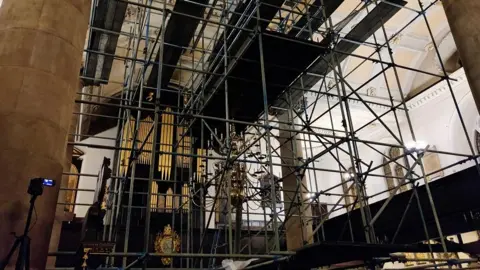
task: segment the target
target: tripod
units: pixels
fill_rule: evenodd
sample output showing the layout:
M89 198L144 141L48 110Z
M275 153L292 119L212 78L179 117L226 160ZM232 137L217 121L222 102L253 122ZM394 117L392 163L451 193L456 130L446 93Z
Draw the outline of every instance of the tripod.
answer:
M35 201L38 195L32 195L30 201L30 205L28 214L27 219L24 230L23 235L19 236L13 235L16 239L12 247L7 255L0 263L0 270L4 270L7 266L16 249L19 248L18 255L15 268L17 270L25 270L23 269L29 270L30 264L30 238L28 237L28 233L31 221Z

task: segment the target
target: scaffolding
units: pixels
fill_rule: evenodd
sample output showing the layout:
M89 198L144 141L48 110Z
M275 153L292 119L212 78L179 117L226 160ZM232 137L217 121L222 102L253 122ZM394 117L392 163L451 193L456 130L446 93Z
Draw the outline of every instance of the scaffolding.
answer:
M401 215L405 216L411 203L418 205L426 240L430 238L423 215L417 190L419 180L424 181L429 205L433 213L443 254L449 253L429 186L429 176L467 161L474 161L480 172L476 154L452 87L453 80L447 73L426 14L438 1L418 1L419 10L385 0L357 1L358 5L344 19L334 23L327 8L330 1L295 0L276 5L267 1L215 0L205 1L183 0L94 0L87 44L97 34L129 38L125 55L86 48L86 62L90 55L124 61L124 82L87 76L86 68L80 78L95 84L117 84L121 90L113 95L80 91L75 102L84 106L114 109L118 115L95 114L84 109L74 113L79 117L115 120L117 131L113 146L84 143L81 138L103 138L86 133L78 126L69 145L114 150L113 171L107 193L109 203L102 240L119 244L114 253L95 254L107 257L107 266L120 265L128 268L143 256L179 259L180 268L215 267L221 263L210 258L249 259L265 259L267 264L288 260L295 252L284 247L287 220L300 216L301 223L313 224L307 235L302 234L304 245L324 242L326 233L324 226L331 216L339 212L349 213L357 209L360 213L365 242L369 244L383 243L375 232L375 223L395 196L408 188L413 190L408 206ZM410 147L405 138L416 139L398 71L402 69L434 77L447 85L471 152L467 154L449 152L427 146ZM273 103L269 94L270 81L266 74L264 39L282 39L276 33L285 34L296 33L286 41L328 52L317 56L315 63L323 62L327 67L321 75L310 69L298 70L285 63L274 68L299 74L289 85L275 85L284 89ZM398 64L393 56L392 43L410 24L423 20L442 70L441 75ZM260 77L262 112L255 121L240 120L231 116L229 92L236 77L231 73L240 60L258 63L260 68L254 72ZM389 36L382 20L379 30L372 34L374 42L357 40L347 35L345 27L354 18L366 16L380 4L406 10L415 15L397 32ZM113 4L125 4L134 11L130 32L112 30L93 26L98 3L103 1ZM160 231L164 228L152 228L152 215L169 213L171 228L183 238L177 253L160 253L154 250L153 230ZM187 46L168 43L165 38L173 15L199 21ZM237 198L229 179L230 165L240 162L248 167L241 207L230 207ZM388 102L378 103L359 93L365 85L378 78L384 78L388 94ZM422 159L429 153L461 157L462 161L431 172L425 172ZM347 77L366 63L376 63L381 68L358 87L352 86ZM417 259L391 257L374 259L378 266L388 261L423 261L432 263L431 267L456 265L477 260ZM139 208L144 218L141 250L132 248L134 210ZM242 37L249 46L258 45L259 62L230 53ZM369 140L364 129L373 123L382 126L395 143L388 143ZM355 126L350 107L352 101L362 104L373 118L359 127ZM341 42L373 48L373 53L367 57L338 48ZM223 115L205 114L206 108L223 89ZM386 178L389 184L385 191L367 195L365 183ZM383 157L383 162L378 164L363 159L359 149L360 145L374 150ZM320 188L317 172L337 174L338 184ZM200 7L201 17L180 12L174 7L180 2ZM178 64L170 65L164 53L168 47L182 51ZM381 209L373 215L368 202L382 194L387 194ZM346 74L341 60L348 56L362 61ZM402 175L379 174L377 170L391 165L401 169ZM323 168L318 162L324 155L336 160L336 168ZM293 176L297 184L294 190L285 189L282 181ZM207 233L216 230L215 247L207 248ZM164 193L159 191L160 183L182 183ZM141 164L149 165L148 176L139 176L135 169ZM231 149L235 134L243 137L243 145L238 149ZM262 236L264 249L259 251L252 247L252 241ZM315 87L304 87L307 76L319 78ZM385 154L379 147L401 149L395 156ZM386 71L394 73L396 87L389 87ZM147 191L135 191L134 184L147 182ZM275 9L274 16L263 18L262 10ZM72 173L95 182L97 175ZM401 130L399 116L406 118L408 130ZM334 123L333 112L341 114L342 124ZM227 216L223 224L216 226L217 215ZM174 75L163 79L166 69L173 69ZM137 264L149 269L149 260L142 260ZM175 98L177 104L165 103L166 96ZM384 122L385 116L394 117L394 125ZM335 203L325 203L324 197L335 197ZM327 126L318 124L320 118L331 121ZM321 100L326 102L326 109L319 114ZM136 195L146 204L134 205ZM60 256L71 253L59 251L49 255ZM235 229L239 222L247 223L241 230ZM154 87L147 82L152 75L155 79ZM262 212L251 213L253 204ZM350 223L351 242L356 243ZM186 173L178 173L177 167L183 167ZM317 211L307 210L313 207L325 207ZM305 22L301 28L296 25L301 19ZM237 17L236 24L229 24L233 17ZM246 128L235 132L235 125ZM341 160L341 155L348 155L348 161ZM246 6L242 12L238 12L240 4ZM387 108L378 113L376 106ZM397 233L388 243L395 243ZM76 189L87 193L95 190ZM429 253L434 252L429 241ZM340 187L343 193L334 192Z

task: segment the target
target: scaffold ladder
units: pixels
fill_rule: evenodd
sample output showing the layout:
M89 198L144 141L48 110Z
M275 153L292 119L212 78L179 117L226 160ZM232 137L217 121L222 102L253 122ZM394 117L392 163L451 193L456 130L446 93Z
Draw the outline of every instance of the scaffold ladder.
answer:
M223 245L219 245L219 241L221 237L222 233L222 228L223 230L224 225L217 225L217 228L214 235L214 240L212 244L211 252L212 256L209 261L209 264L208 269L214 269L215 267L216 259L215 255L217 251L217 248L221 247Z

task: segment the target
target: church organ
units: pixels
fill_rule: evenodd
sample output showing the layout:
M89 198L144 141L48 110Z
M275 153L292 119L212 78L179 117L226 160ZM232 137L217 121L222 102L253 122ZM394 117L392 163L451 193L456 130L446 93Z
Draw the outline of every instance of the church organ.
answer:
M147 205L150 205L150 228L152 237L166 226L171 225L178 234L187 233L187 219L191 221L190 228L197 229L201 226L200 221L200 206L199 197L194 195L204 181L200 181L205 174L205 160L200 157L194 158L191 154L205 155L207 151L195 145L195 139L184 133L186 127L178 125L176 116L172 113L172 109L167 107L159 117L157 137L153 138L153 131L154 123L152 115L142 115L141 119L135 127L136 120L133 116L124 123L124 129L122 135L120 171L125 180L122 194L121 207L125 210L120 211L120 228L126 225L128 201L132 189L131 230L143 232L146 220ZM154 169L154 179L151 183L151 200L147 201L149 175L152 165ZM139 154L132 150L133 145L137 150L143 145L143 151ZM154 141L156 139L156 155L152 157ZM176 217L172 222L172 215Z

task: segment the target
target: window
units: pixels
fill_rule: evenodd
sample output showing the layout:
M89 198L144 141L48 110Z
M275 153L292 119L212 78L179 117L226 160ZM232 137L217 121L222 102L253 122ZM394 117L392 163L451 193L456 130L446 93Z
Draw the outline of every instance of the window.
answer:
M475 145L477 153L478 154L480 154L480 131L479 133L476 129L475 131L474 139L475 141Z
M342 175L342 184L343 192L346 196L345 197L345 202L348 211L358 208L361 202L358 201L357 196L357 188L354 184L354 171L353 167L350 167L345 174Z
M403 153L403 149L397 147L393 147L389 149L388 154L389 158L396 161L390 161L384 156L382 160L384 173L387 186L390 194L394 193L396 187L401 183L403 178L405 174L406 157L399 158ZM400 187L400 192L408 190L407 184Z

